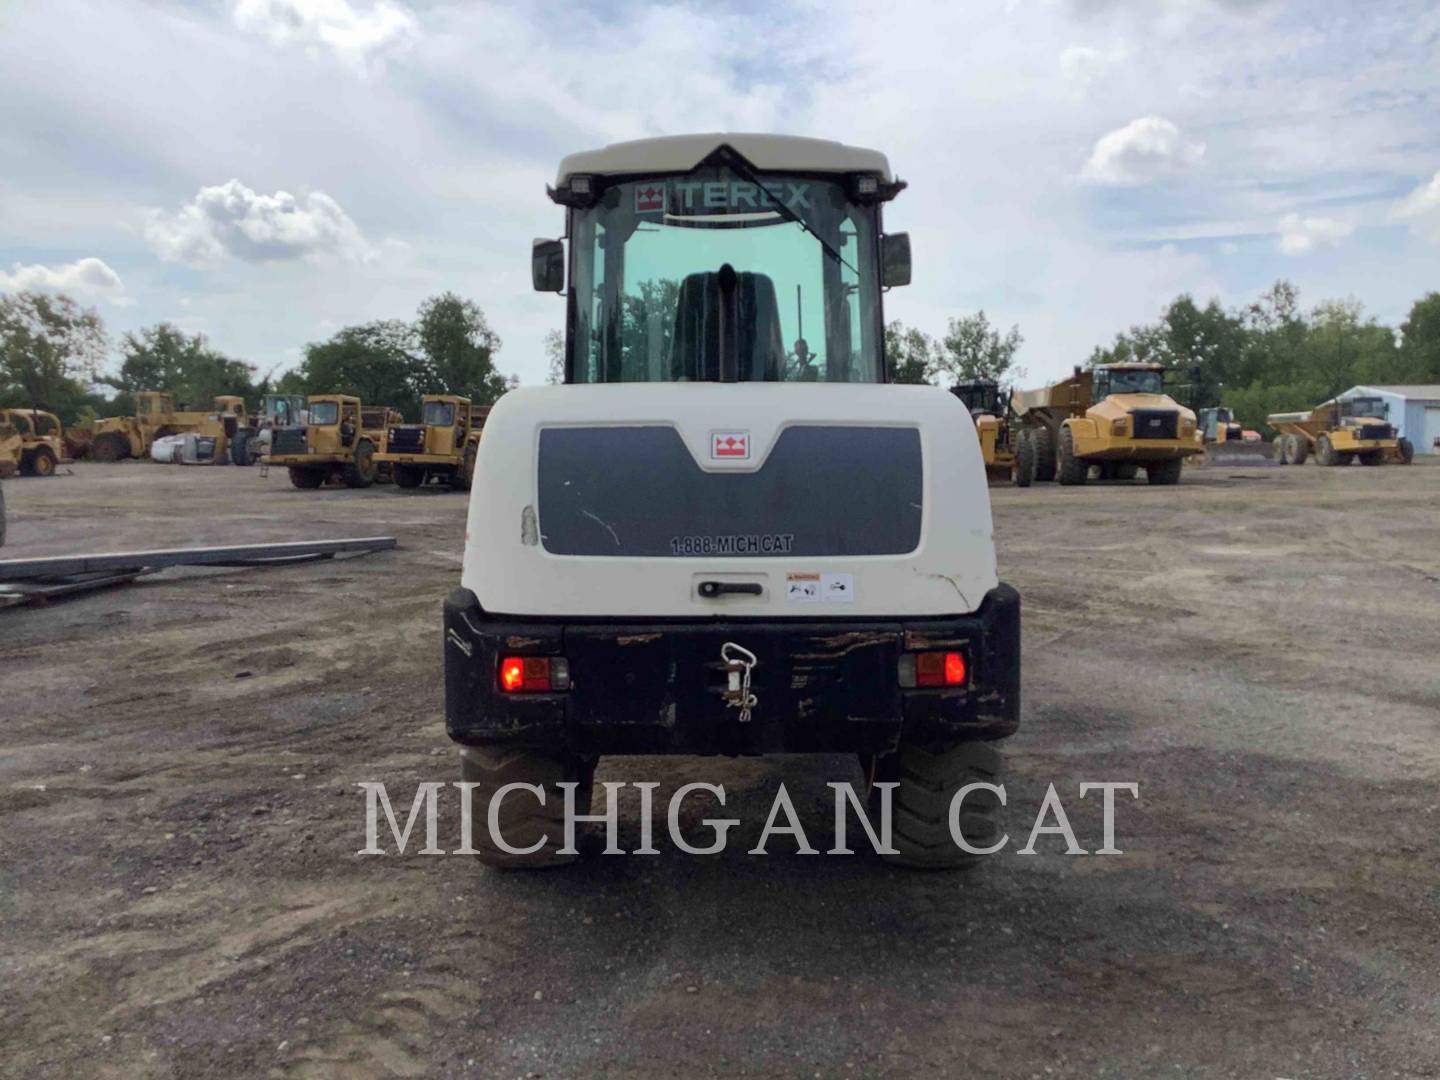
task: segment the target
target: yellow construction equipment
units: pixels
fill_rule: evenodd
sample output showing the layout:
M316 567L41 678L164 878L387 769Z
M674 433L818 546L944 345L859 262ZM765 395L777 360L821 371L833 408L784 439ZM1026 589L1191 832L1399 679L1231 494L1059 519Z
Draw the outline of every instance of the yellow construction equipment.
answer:
M19 469L24 441L14 427L5 423L0 423L0 479L13 476Z
M473 406L468 399L453 395L425 395L422 400L422 423L417 425L400 425L389 428L387 449L378 459L393 466L395 483L401 488L415 488L432 480L440 481L457 490L469 490L478 446L489 406Z
M1385 420L1385 404L1378 396L1326 401L1308 412L1278 413L1267 416L1267 424L1277 432L1273 440L1276 458L1282 464L1302 464L1313 454L1318 464L1326 466L1347 465L1357 460L1364 465L1411 464L1415 450L1408 439L1398 437L1396 429Z
M47 477L53 475L58 464L72 464L72 459L66 449L63 427L55 414L40 410L11 408L0 410L0 424L12 428L22 441L18 469L20 475Z
M135 412L133 416L104 418L95 422L91 453L93 460L100 462L113 462L129 457L143 458L149 454L156 439L172 435L195 434L204 440L214 440L212 451L203 460L218 463L230 460L231 443L242 432L252 431L243 398L228 395L215 397L210 412L175 410L173 396L167 392L144 391L135 394Z
M346 395L313 395L308 398L305 424L273 428L267 464L287 468L291 484L300 489L317 489L329 481L342 482L350 488L367 488L378 480L388 479L389 470L381 460L389 428L403 419L399 412L387 406L364 406L359 398Z
M1150 484L1178 484L1185 458L1204 453L1196 434L1196 416L1164 392L1162 365L1132 362L1099 365L1089 372L1077 367L1070 378L1043 388L1012 394L1011 406L1035 446L1035 480L1055 480L1064 485L1084 484L1093 468L1101 479L1133 479L1142 467Z
M1021 437L1021 429L1015 422L1010 407L1011 393L1000 389L994 380L982 380L955 385L951 390L967 407L975 424L989 482L1012 482L1021 487L1029 487L1035 476L1035 445L1031 439Z
M1262 439L1258 432L1246 430L1235 419L1232 409L1222 406L1202 409L1197 413L1198 436L1203 442L1205 462L1218 465L1275 464L1271 446Z

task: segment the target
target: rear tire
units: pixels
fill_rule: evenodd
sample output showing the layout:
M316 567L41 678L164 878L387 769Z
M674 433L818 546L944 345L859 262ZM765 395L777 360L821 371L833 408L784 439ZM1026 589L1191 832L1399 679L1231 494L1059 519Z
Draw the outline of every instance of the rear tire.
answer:
M394 481L399 488L412 489L420 487L424 479L424 469L419 467L397 463L393 467Z
M325 479L325 471L318 469L299 467L290 467L288 471L290 481L295 488L306 490L312 490L320 488L323 484Z
M1024 488L1031 486L1036 474L1036 448L1030 432L1026 430L1019 430L1017 435L1016 458L1014 480L1016 486Z
M361 440L357 445L350 460L344 467L344 481L347 487L354 489L368 488L375 482L376 464L373 459L373 445L367 440Z
M1041 482L1050 482L1055 480L1056 459L1056 445L1053 431L1049 427L1039 426L1032 429L1035 452L1035 480Z
M31 474L38 477L49 477L55 474L57 461L54 454L48 447L42 446L35 450L31 463Z
M1148 484L1156 485L1174 485L1179 483L1182 475L1184 461L1180 457L1163 461L1149 463L1145 466Z
M1327 467L1332 467L1341 463L1339 454L1334 450L1333 445L1328 435L1322 435L1317 439L1316 450L1316 458L1319 465Z
M1308 439L1299 435L1289 435L1288 440L1288 463L1294 465L1303 465L1310 455L1310 445Z
M973 865L982 857L960 849L949 831L949 808L956 793L967 784L979 782L999 784L1003 771L1003 756L993 744L982 742L963 742L943 749L902 745L897 753L877 762L877 779L898 781L892 795L893 823L892 846L898 854L881 856L890 864L919 869L955 869ZM960 832L971 846L986 847L994 845L998 828L999 799L993 792L977 791L966 795L959 819Z
M237 431L230 444L230 458L233 465L242 467L246 467L252 464L254 459L251 454L251 432L247 430Z
M91 450L91 457L93 461L101 463L114 463L130 455L128 441L118 433L108 432L100 435L94 440Z
M472 843L482 864L496 869L525 869L561 866L575 861L579 855L559 853L564 844L564 794L557 784L566 781L576 781L575 814L589 814L592 802L594 761L555 757L521 747L462 747L461 752L462 781L478 785L472 791ZM544 838L545 844L533 853L513 855L494 844L487 828L490 799L502 786L516 782L540 785L546 793L542 806L531 792L520 790L508 793L500 805L497 824L503 839L512 847L527 848Z
M1274 460L1279 465L1290 465L1289 446L1289 437L1284 434L1278 434L1273 437L1272 442Z
M1056 462L1056 479L1062 486L1082 486L1087 480L1089 469L1089 463L1075 458L1073 444L1073 435L1070 428L1061 428L1058 455Z
M1412 463L1415 453L1413 444L1407 438L1399 438L1397 447L1400 463L1408 465Z

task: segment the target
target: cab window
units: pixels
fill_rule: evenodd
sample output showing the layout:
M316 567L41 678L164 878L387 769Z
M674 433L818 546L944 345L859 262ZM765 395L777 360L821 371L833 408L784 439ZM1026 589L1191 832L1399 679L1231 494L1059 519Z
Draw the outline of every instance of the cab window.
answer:
M427 426L446 427L452 426L455 421L455 408L453 403L449 402L432 401L424 403L422 423Z

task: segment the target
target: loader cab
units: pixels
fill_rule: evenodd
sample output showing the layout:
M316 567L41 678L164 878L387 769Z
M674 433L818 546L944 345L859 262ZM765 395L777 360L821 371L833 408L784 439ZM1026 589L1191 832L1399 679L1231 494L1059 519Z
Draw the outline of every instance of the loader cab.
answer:
M173 395L163 392L140 392L135 395L135 405L136 417L142 421L153 423L158 422L161 417L174 413L174 406Z
M961 383L952 388L952 393L965 404L972 417L987 415L999 418L1005 416L1009 410L1010 393L1001 391L999 384L990 379L966 383Z
M1224 442L1241 440L1243 436L1243 428L1234 418L1233 410L1226 407L1214 407L1200 410L1197 418L1202 437L1207 442Z
M565 383L578 384L630 382L790 382L877 383L887 381L883 352L882 291L910 279L909 236L882 234L881 207L905 186L891 178L882 155L858 161L854 172L811 172L783 165L778 149L755 136L751 161L724 142L684 168L684 139L618 146L565 159L550 198L567 209L568 262L561 241L537 240L531 253L535 289L565 293L569 309L564 361ZM649 159L656 168L637 171Z
M305 399L302 395L270 395L262 395L260 418L261 425L273 428L287 428L300 426L304 423Z

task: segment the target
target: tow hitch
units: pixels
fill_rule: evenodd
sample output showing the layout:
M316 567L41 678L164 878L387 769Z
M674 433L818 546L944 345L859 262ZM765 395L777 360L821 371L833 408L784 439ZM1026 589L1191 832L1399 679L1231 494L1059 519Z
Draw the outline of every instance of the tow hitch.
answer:
M721 668L726 674L726 687L722 694L722 698L728 708L739 709L738 723L748 723L751 718L751 711L758 703L758 699L751 689L751 671L758 662L755 654L735 643L726 641L721 648Z

